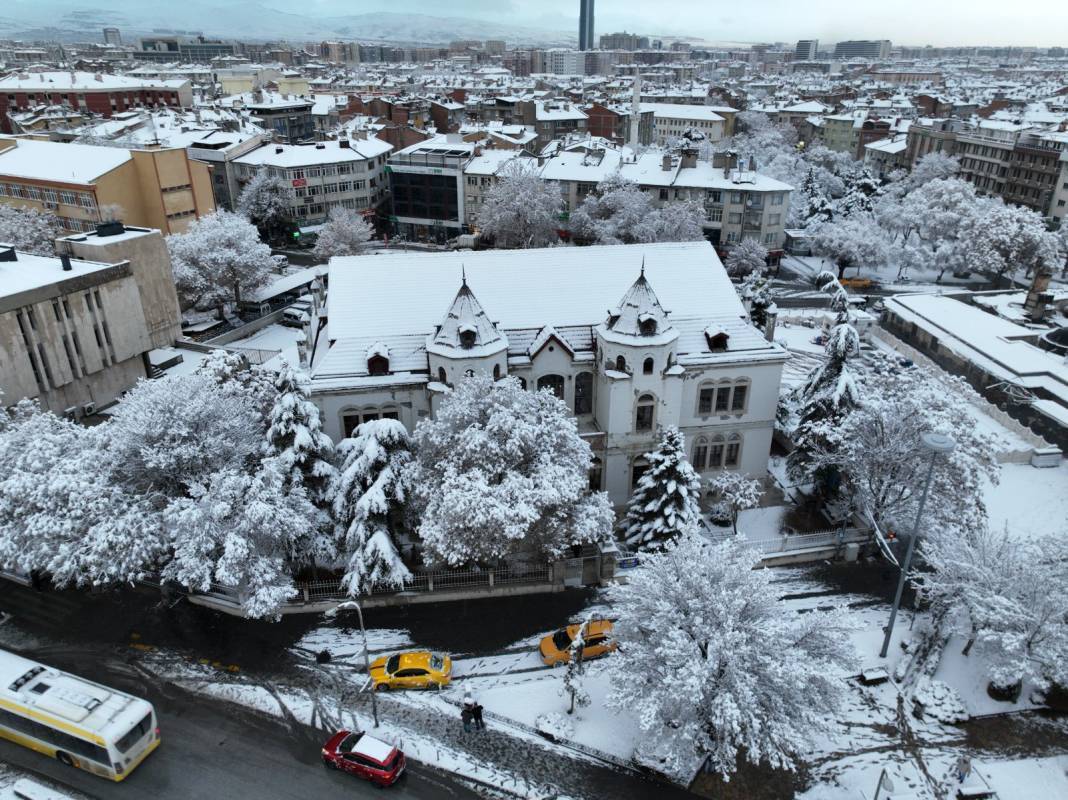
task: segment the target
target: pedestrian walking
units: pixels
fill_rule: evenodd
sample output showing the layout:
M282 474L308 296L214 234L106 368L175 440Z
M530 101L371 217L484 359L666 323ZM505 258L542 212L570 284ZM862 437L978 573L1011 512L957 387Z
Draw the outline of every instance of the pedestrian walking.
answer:
M472 724L474 717L473 711L466 704L461 711L461 719L465 733L471 732Z
M472 705L472 711L474 724L476 731L481 731L485 729L483 717L483 706L477 702Z

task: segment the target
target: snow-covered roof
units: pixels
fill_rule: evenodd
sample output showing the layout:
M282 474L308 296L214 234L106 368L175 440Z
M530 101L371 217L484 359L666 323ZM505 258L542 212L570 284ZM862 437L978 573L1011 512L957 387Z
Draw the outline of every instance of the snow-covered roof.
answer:
M119 75L83 72L57 71L14 73L0 79L0 91L7 92L14 91L32 93L36 91L54 92L75 91L90 91L101 92L115 90L178 88L189 82L184 80L172 81L160 81Z
M461 353L466 356L481 356L499 352L507 347L507 340L489 318L463 277L459 288L443 320L427 343L428 351L443 355L454 355Z
M904 152L907 146L907 139L903 137L895 139L887 138L866 144L865 149L881 152L894 155Z
M702 105L698 105L663 103L651 103L641 102L640 109L643 113L651 111L654 113L654 118L673 119L681 119L693 121L724 121L724 117L717 113L710 107Z
M0 174L8 176L65 183L88 184L132 159L127 149L45 141L30 139L14 139L16 145L0 151Z
M332 141L303 145L267 144L234 160L235 163L290 168L321 164L329 164L367 160L391 151L393 146L382 140L373 137L366 139L349 139L347 147L342 147L340 141Z
M64 272L61 260L57 257L35 255L16 251L16 261L0 261L0 297L5 298L68 280L77 279L112 268L115 264L71 259L71 270ZM0 249L6 250L11 246L0 243Z
M608 320L605 324L605 328L618 336L639 337L665 333L670 327L667 313L661 305L652 287L646 278L643 264L639 276L630 287L616 306L611 312Z

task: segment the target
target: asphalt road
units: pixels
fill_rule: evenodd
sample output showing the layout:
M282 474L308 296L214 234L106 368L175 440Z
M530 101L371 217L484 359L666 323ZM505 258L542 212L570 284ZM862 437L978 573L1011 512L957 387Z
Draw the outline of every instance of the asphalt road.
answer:
M88 664L86 656L80 656L81 667L66 662L73 657L51 653L50 663L148 698L156 705L163 743L123 783L110 782L0 739L0 760L100 800L158 798L162 800L325 800L382 797L380 790L355 777L327 769L321 764L319 749L325 736L307 727L273 721L228 705L203 701L173 687L150 687L138 676L123 672L122 665ZM408 773L390 789L388 796L413 800L465 800L479 796L449 776L409 762Z

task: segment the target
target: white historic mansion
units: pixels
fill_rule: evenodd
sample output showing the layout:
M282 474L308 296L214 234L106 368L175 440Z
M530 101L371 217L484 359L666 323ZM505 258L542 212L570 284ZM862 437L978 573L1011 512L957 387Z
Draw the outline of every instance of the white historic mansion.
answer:
M581 433L590 443L597 459L590 484L607 491L616 505L625 503L662 426L676 425L685 433L691 462L706 477L721 469L735 469L763 476L769 454L785 351L754 328L710 242L419 254L404 253L335 258L330 264L326 327L309 339L313 367L311 392L323 415L325 431L337 442L363 421L385 417L398 419L410 429L433 412L450 385L475 372L515 376L527 390L550 389L573 410Z

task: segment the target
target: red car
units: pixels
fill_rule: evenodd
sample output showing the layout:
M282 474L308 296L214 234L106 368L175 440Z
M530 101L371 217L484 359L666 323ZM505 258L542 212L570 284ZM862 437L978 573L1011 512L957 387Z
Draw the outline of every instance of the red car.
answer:
M343 770L383 787L392 785L400 778L405 769L406 763L404 754L397 748L365 733L340 730L322 747L322 758L325 765L330 768Z

